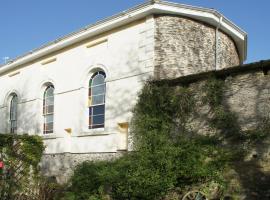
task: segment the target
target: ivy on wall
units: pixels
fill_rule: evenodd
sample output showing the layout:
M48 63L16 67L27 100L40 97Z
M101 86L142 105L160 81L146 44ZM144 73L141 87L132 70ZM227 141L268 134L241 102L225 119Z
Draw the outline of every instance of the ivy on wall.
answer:
M40 177L39 170L39 165L42 155L44 148L42 138L38 136L21 135L9 134L0 134L0 152L1 156L0 159L4 166L0 170L0 191L1 199L6 200L10 199L14 199L25 196L24 198L32 196L32 194L36 192L34 190L37 179Z
M188 125L191 118L195 111L196 103L193 92L188 87L184 86L173 87L166 84L158 84L150 82L145 85L139 97L139 100L134 110L134 114L131 133L134 141L134 150L116 161L86 162L77 167L71 180L71 186L65 197L72 199L121 199L144 200L161 199L165 198L172 193L179 195L192 188L199 188L210 193L209 185L214 185L218 191L214 195L221 195L226 185L222 176L223 172L231 158L230 152L220 146L217 140L208 136L199 135L193 132Z
M170 82L148 82L142 90L135 108L131 128L131 133L134 144L134 150L115 160L107 161L85 162L77 166L70 180L70 184L58 198L64 200L108 200L112 199L121 200L156 200L161 199L166 200L179 199L189 190L201 190L211 198L220 198L229 193L232 197L234 192L239 192L235 187L233 192L226 176L227 171L236 167L233 162L243 160L255 144L265 139L270 131L270 119L266 116L258 122L256 128L249 130L243 130L239 124L237 113L232 112L226 104L224 95L227 88L225 80L210 76L203 84L202 90L197 93L191 85L185 84L170 84ZM40 138L8 135L3 138L0 137L0 148L9 158L14 160L18 163L25 163L25 174L35 174L42 154L43 146ZM207 124L215 133L214 135L207 132L201 133L194 130L191 124L195 119L200 106L206 106L209 110L209 118L205 119ZM6 188L15 191L24 191L19 187L13 187L11 182ZM14 152L14 148L6 148L19 144L19 150Z
M204 90L206 94L203 98L203 102L209 106L211 111L213 115L211 119L209 120L209 124L219 132L220 139L224 144L224 141L231 146L235 144L238 151L242 152L243 156L247 154L251 147L255 144L265 139L268 135L270 131L270 118L269 113L266 113L257 120L257 124L255 128L247 130L243 130L239 124L238 116L237 113L231 111L224 101L224 94L227 87L224 80L213 77L210 77L206 82L204 86Z

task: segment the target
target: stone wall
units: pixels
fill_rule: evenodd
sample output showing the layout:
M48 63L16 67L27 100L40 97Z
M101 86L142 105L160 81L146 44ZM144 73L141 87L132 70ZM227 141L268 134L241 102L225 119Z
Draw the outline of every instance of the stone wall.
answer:
M74 154L70 153L52 154L47 154L43 155L42 161L41 164L41 169L43 174L48 177L54 177L58 183L62 184L67 182L68 180L71 176L76 166L81 163L85 161L91 161L108 160L112 160L117 158L124 154L122 153L124 152L118 152L114 153L96 153Z
M192 132L207 135L219 134L219 131L215 129L209 123L213 117L213 113L208 105L202 102L203 96L205 96L205 91L204 86L208 78L214 75L223 80L225 86L222 104L229 112L234 113L237 117L234 123L238 124L245 135L249 131L257 131L262 124L262 119L270 119L270 76L269 72L270 66L270 62L269 60L267 65L268 71L268 75L266 69L261 63L257 63L244 66L240 66L224 70L217 72L205 73L202 75L190 76L179 78L177 85L181 82L189 86L195 96L196 102L196 113L190 120L189 127L194 131ZM229 186L232 193L235 192L239 195L236 199L268 199L270 196L269 184L270 180L270 131L266 137L251 145L246 153L243 158L241 157L232 164L233 168L227 173L227 177L230 182ZM244 142L240 139L231 143L225 143L233 146L231 149L237 150L237 147L241 148ZM234 73L232 69L238 69ZM252 65L256 67L251 69ZM254 133L258 134L261 132L256 132ZM227 72L231 70L233 72Z
M225 107L229 109L232 112L237 114L238 118L238 123L242 130L248 130L256 127L258 121L262 118L266 117L270 117L270 75L265 75L263 71L257 70L259 71L254 71L227 75L224 81L225 87L223 103ZM198 108L197 112L197 116L192 120L193 127L195 131L200 133L209 132L211 128L207 126L207 122L211 117L210 110L209 106L206 105L201 102L196 107ZM204 89L203 88L207 79L201 80L194 80L189 86L194 93L197 100L199 100L206 94L203 94Z
M234 42L233 41L230 37L222 32L219 32L218 35L219 40L218 51L218 69L221 69L229 67L236 66L240 64L240 61L237 49Z
M155 74L157 78L175 78L181 76L203 72L215 69L216 57L216 29L206 24L190 19L177 16L160 15L155 17ZM240 62L236 47L233 41L228 36L221 32L219 32L218 37L218 64L217 68L219 69L239 65Z

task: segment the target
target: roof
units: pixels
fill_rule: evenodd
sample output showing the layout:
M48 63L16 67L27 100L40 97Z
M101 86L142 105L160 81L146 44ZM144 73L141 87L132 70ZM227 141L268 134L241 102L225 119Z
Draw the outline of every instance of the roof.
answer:
M0 64L0 74L19 66L27 63L61 49L76 43L104 32L112 29L153 14L171 14L188 17L194 19L204 22L218 28L230 36L234 41L236 45L239 52L241 62L246 61L247 51L247 34L240 28L216 10L212 9L192 6L183 4L175 3L164 1L148 1L148 2L141 4L113 16L97 22L91 25L85 27L77 31L55 40L49 43L31 51L10 61L2 66Z

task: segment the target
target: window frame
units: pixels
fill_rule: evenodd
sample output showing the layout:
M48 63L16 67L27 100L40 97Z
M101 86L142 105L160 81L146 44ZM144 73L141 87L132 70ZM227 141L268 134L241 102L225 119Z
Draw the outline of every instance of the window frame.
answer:
M11 97L9 104L9 126L10 124L9 130L11 134L15 134L17 133L18 125L18 95L15 93L14 93L10 95L10 99Z
M88 125L88 130L92 130L103 129L105 128L105 123L106 103L106 74L103 70L99 70L95 72L94 72L88 82L88 107L87 105L88 112L87 116L88 118L87 127ZM103 81L101 84L97 84L93 85L94 84L94 80L97 76L101 76L99 75L103 76ZM103 86L104 87L102 93L97 94L93 94L94 88L101 87L99 86ZM102 96L102 103L94 103L94 101L93 99L98 96ZM95 117L97 121L99 117L102 122L103 123L94 123ZM101 109L102 112L98 114L94 114L96 113L94 112L98 112L98 108L102 108Z
M43 132L42 130L43 135L49 135L54 133L54 122L55 98L55 88L53 84L49 84L45 89L43 93L43 102L42 107L43 125ZM53 89L52 94L51 96L46 96L48 92L51 89ZM51 116L52 117L52 121L48 122L46 118ZM52 124L52 128L51 129L47 129L48 124ZM48 103L48 99L49 99L52 98L52 102L50 104L46 104ZM51 105L51 112L49 112L49 109Z

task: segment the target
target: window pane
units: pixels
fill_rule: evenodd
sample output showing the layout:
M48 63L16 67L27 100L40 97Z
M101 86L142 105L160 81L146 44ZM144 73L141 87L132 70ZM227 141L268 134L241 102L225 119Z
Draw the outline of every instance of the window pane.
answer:
M45 130L48 131L52 131L53 129L53 123L48 123L46 124L45 125Z
M94 106L93 109L93 115L104 115L105 109L105 105L104 104L102 105Z
M93 96L92 99L92 105L103 104L104 102L104 95L96 95L98 96Z
M11 114L10 112L10 120L16 120L17 118L16 114L18 114L16 112L12 112Z
M54 116L52 115L46 115L45 118L45 123L50 123L54 121Z
M11 121L11 128L16 128L17 126L17 121Z
M10 131L10 133L16 133L17 132L17 128L16 127L12 127Z
M105 92L105 84L101 85L92 87L92 95L98 95L106 93Z
M45 99L45 104L48 105L53 105L54 103L54 97L52 96L53 97L49 97Z
M46 91L45 93L45 97L50 97L54 96L54 88L51 86L49 86Z
M98 116L93 116L93 125L102 124L104 124L104 115L96 115Z
M50 114L54 112L54 106L52 105L48 106L46 106L45 109L45 113L43 114L47 115L45 114Z
M104 83L104 76L100 74L96 75L92 80L92 82L91 86L99 85Z

